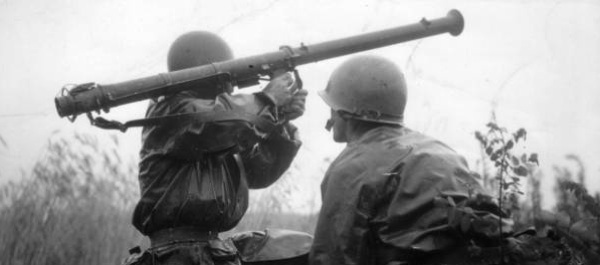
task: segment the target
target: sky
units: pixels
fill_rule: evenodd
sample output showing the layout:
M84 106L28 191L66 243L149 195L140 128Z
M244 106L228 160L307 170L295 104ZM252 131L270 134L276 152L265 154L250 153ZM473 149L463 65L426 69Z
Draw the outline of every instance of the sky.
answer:
M101 137L116 134L121 141L121 152L135 159L140 146L140 130L135 128L123 134L91 128L83 116L72 123L57 116L53 99L64 85L91 82L108 84L166 72L166 56L169 46L179 35L192 30L208 30L218 34L229 43L236 57L240 57L275 51L282 45L310 44L418 22L423 16L430 19L445 16L450 9L458 9L465 17L465 30L460 36L440 35L365 52L386 57L396 63L404 72L407 80L409 96L405 117L407 126L442 140L466 157L474 170L481 151L473 136L475 131L484 129L494 110L498 122L512 131L524 127L528 132L527 142L518 151L539 154L541 170L546 174L542 182L547 206L552 202L553 165L576 167L564 157L573 153L581 157L586 168L588 189L600 192L600 88L600 30L600 1L499 1L370 0L360 1L326 0L216 1L195 0L173 1L141 0L124 1L116 0L82 1L0 0L0 110L0 176L0 183L25 177L28 166L41 157L49 136L76 131L89 133ZM323 129L329 114L328 108L315 93L324 87L331 72L350 55L299 67L305 88L309 91L306 114L296 121L304 144L294 164L301 176L294 180L302 191L293 196L299 205L307 205L319 200L319 187L326 160L334 157L345 146L331 142L331 135ZM143 117L146 102L113 108L107 117L122 120Z

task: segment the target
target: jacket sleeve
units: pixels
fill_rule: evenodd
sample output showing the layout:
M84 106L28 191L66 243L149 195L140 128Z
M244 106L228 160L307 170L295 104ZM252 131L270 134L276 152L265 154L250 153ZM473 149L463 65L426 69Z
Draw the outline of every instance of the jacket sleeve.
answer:
M267 138L255 144L253 148L243 154L243 160L247 175L247 180L250 188L257 189L264 188L270 185L280 178L285 171L289 168L301 145L297 135L297 128L290 123L286 123L266 137Z
M190 121L180 121L174 119L168 123L145 129L145 138L151 138L151 142L157 142L153 145L161 149L163 154L186 160L195 160L200 159L208 153L217 153L234 149L242 153L264 140L273 138L256 125L246 121L235 120L214 122ZM149 112L150 117L191 113L238 112L247 113L272 122L277 122L277 117L273 107L256 95L243 94L231 95L225 93L212 100L200 99L192 97L179 95L153 106L153 111Z

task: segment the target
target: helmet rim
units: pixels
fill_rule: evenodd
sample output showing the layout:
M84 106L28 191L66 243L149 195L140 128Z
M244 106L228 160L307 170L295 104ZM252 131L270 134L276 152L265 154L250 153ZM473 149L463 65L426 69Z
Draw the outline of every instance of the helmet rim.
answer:
M323 101L335 111L343 111L349 113L352 119L381 123L402 125L406 100L406 85L403 74L395 64L383 57L368 55L352 57L334 70L325 89L318 92Z

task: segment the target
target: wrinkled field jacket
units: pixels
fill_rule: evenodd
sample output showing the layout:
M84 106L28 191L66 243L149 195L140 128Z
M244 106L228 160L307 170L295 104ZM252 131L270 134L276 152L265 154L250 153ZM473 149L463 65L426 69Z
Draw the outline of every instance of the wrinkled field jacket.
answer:
M384 126L373 129L367 132L356 141L349 144L330 166L321 185L322 205L315 233L315 237L310 256L311 264L385 264L393 260L402 260L403 253L433 253L438 250L447 249L460 242L456 230L452 228L448 207L438 207L437 200L451 200L458 203L465 200L470 194L483 193L481 187L471 174L464 159L443 143L406 128L397 128Z
M139 175L141 198L134 211L133 224L141 233L148 235L155 231L166 228L187 226L200 227L209 231L223 231L231 229L240 221L248 206L248 188L263 188L275 182L290 165L300 146L300 142L294 135L296 128L288 122L267 133L248 121L191 122L174 119L166 123L144 127L142 134L143 145L140 154ZM214 100L197 99L184 92L150 105L146 116L147 118L186 113L231 111L253 114L273 122L277 119L274 108L256 95L237 95L221 94Z

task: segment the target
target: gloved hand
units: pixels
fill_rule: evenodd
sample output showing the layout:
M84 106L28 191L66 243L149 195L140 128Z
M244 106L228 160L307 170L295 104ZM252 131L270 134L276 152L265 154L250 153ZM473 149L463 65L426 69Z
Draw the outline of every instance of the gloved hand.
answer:
M307 90L302 89L294 93L290 102L284 106L283 106L282 110L287 120L293 120L303 115L303 114L305 110L305 106L306 98L308 93Z
M263 89L262 94L268 98L274 105L278 107L282 107L288 104L292 100L294 91L296 90L296 84L290 73L286 73L271 80L267 86Z

